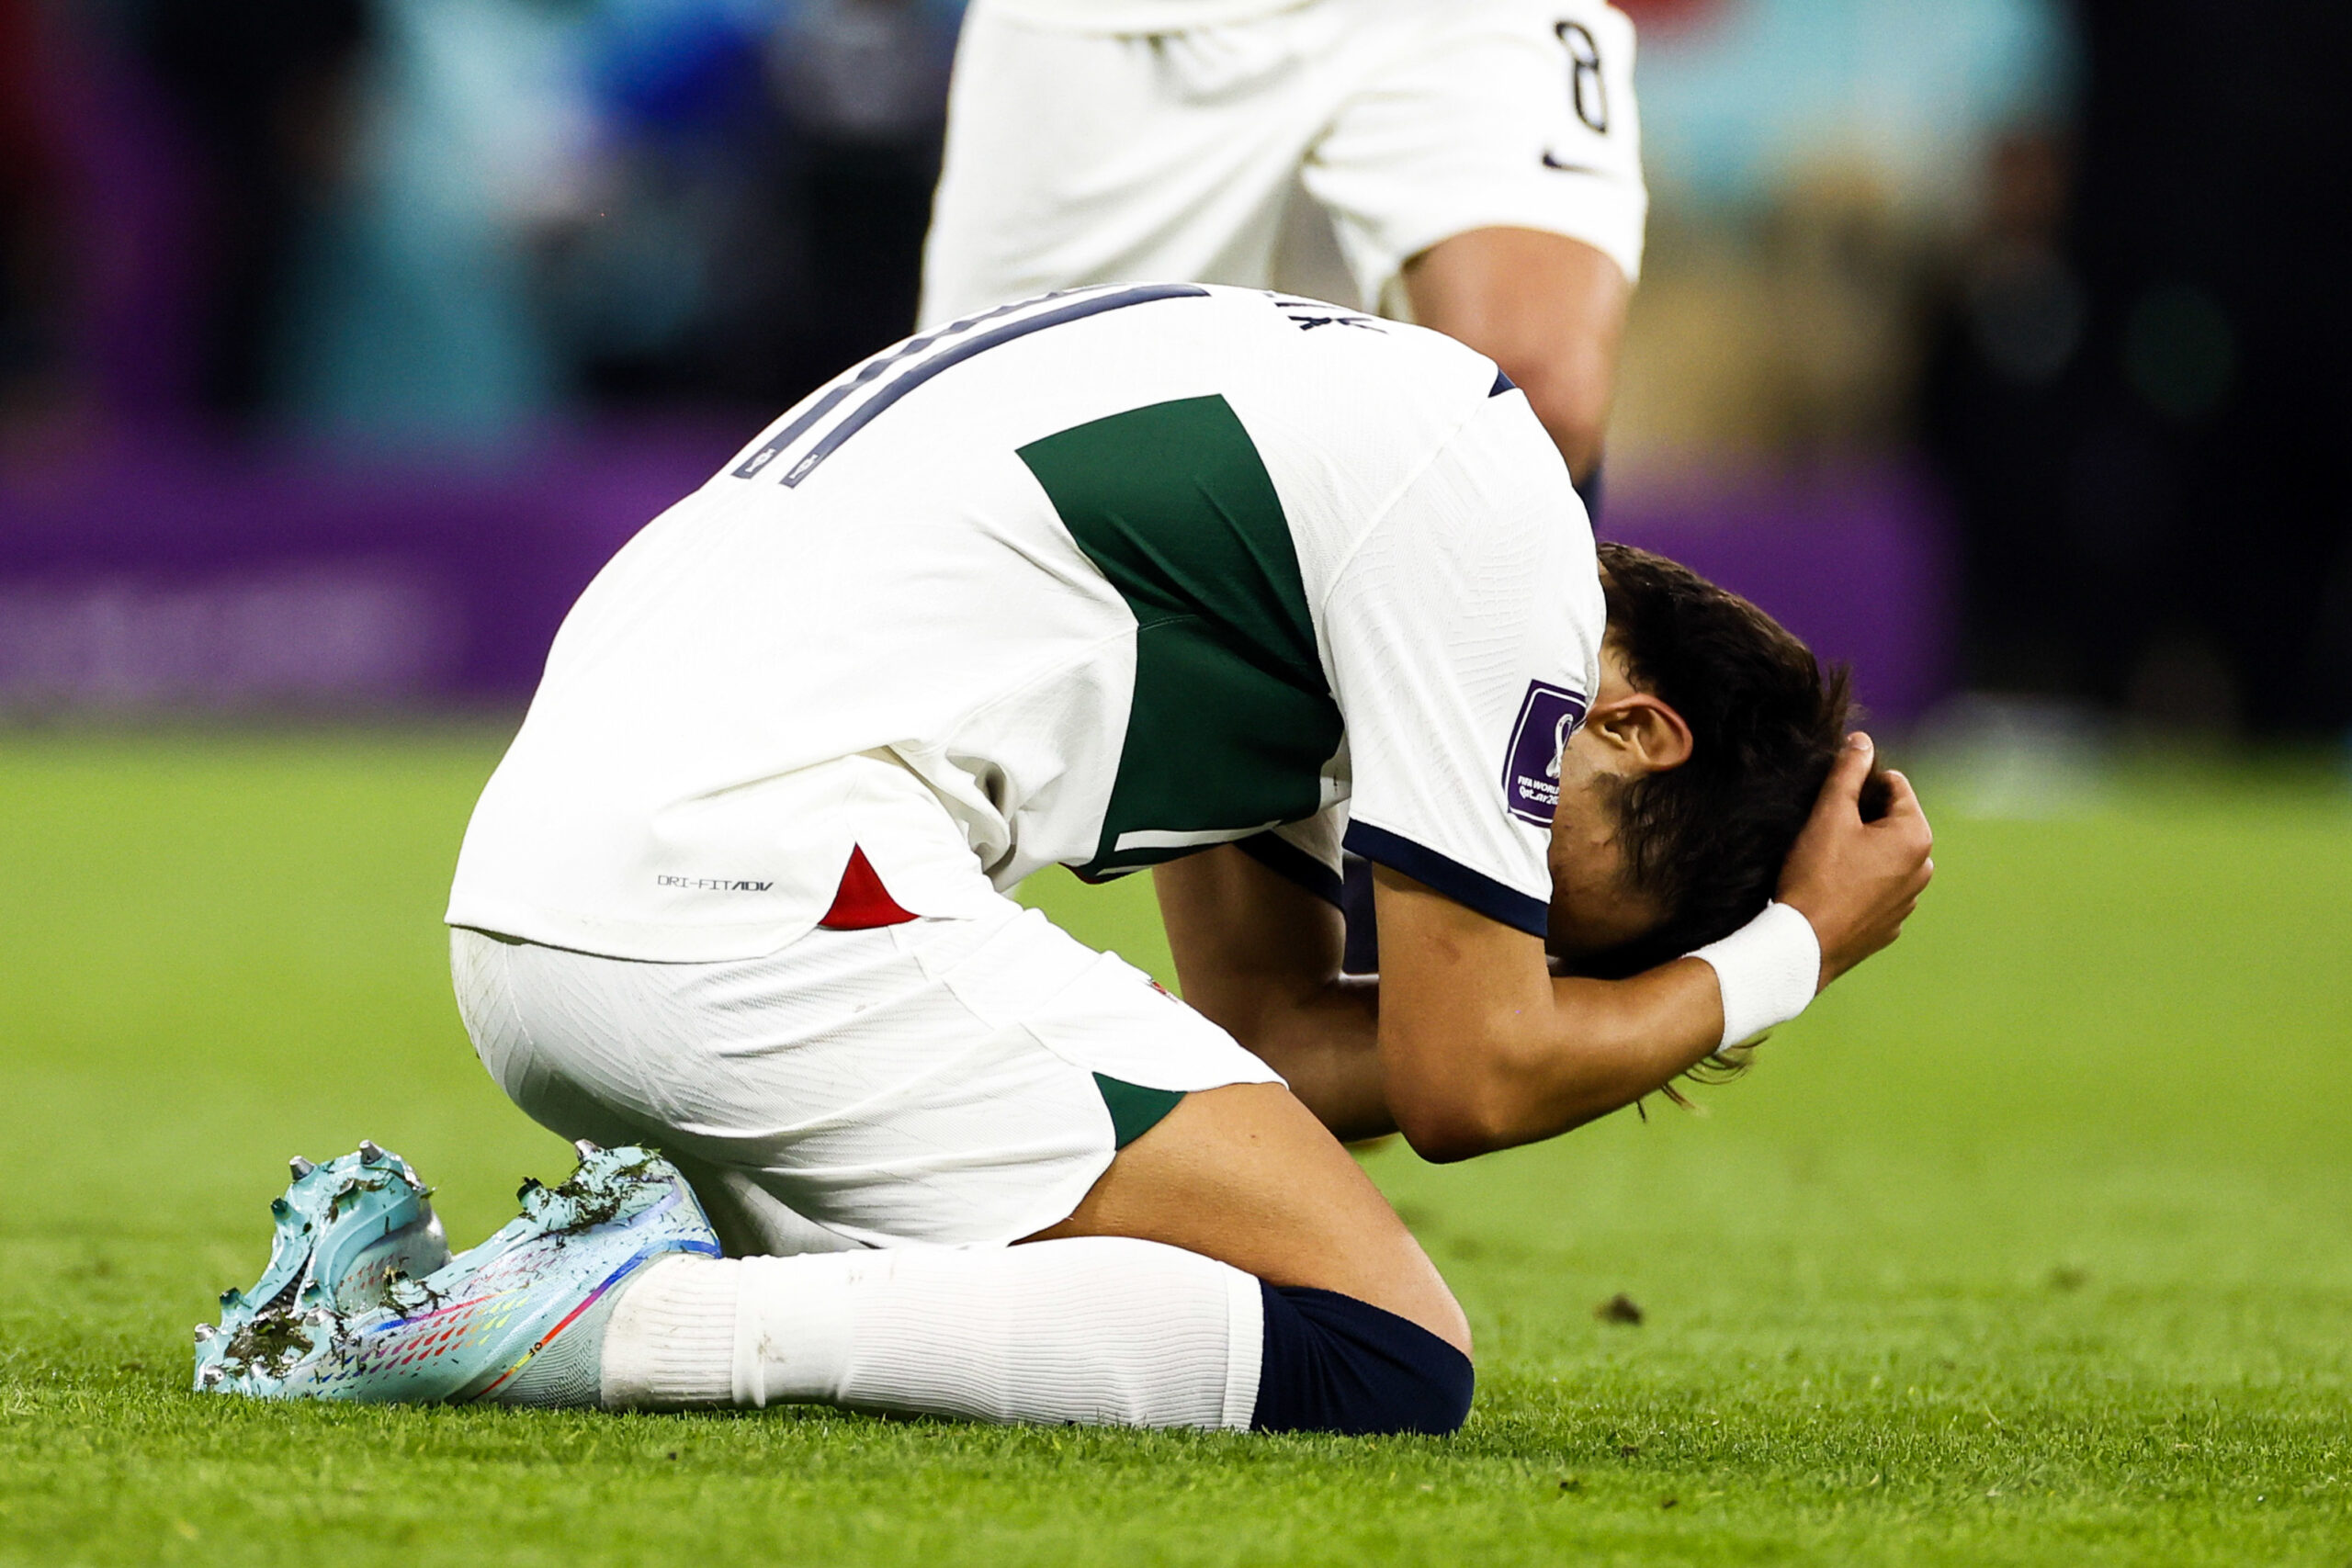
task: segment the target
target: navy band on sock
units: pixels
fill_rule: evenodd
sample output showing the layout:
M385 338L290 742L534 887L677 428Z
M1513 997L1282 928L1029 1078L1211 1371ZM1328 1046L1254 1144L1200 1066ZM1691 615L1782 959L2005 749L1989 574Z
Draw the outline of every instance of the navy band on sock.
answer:
M1448 1436L1462 1427L1470 1408L1475 1382L1472 1363L1460 1350L1406 1319L1344 1294L1311 1288L1261 1283L1264 1312L1263 1352L1252 1429L1375 1435L1409 1432Z

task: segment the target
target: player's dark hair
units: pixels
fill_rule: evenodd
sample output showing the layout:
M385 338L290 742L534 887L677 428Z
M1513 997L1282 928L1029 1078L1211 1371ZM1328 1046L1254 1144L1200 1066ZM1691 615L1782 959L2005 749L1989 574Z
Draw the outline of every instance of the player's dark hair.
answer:
M1577 972L1611 977L1639 973L1727 935L1760 912L1845 741L1851 705L1849 671L1842 664L1825 672L1807 647L1753 604L1670 560L1632 547L1604 542L1599 547L1609 639L1621 650L1633 683L1675 708L1690 728L1694 745L1685 763L1620 784L1616 797L1617 829L1632 886L1667 912L1660 926L1639 939L1574 963Z

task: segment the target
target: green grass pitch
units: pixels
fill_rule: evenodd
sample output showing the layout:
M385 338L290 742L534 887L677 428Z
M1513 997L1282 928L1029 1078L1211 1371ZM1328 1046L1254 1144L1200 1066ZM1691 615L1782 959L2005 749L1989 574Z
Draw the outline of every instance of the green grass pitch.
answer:
M258 1270L287 1156L327 1156L372 1135L435 1180L453 1243L467 1245L507 1217L519 1177L561 1175L568 1151L510 1108L472 1061L448 998L437 916L462 822L501 738L446 728L405 734L0 737L0 1560L11 1563L2347 1563L2352 1550L2352 795L2313 773L2154 774L2066 821L1940 821L1939 882L1906 940L1772 1042L1747 1082L1700 1091L1704 1118L1655 1102L1544 1147L1440 1169L1391 1146L1369 1162L1462 1295L1480 1344L1478 1410L1456 1440L1261 1439L892 1422L813 1410L712 1416L250 1406L188 1393L189 1326ZM1146 886L1038 893L1084 935L1165 969ZM1595 1305L1623 1292L1642 1308L1639 1325L1600 1321Z

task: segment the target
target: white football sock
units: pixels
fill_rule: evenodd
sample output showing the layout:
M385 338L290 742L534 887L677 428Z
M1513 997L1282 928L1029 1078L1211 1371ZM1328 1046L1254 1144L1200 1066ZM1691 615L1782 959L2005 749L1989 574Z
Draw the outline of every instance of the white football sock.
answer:
M719 1259L683 1255L656 1260L622 1291L602 1342L601 1397L606 1407L665 1408L805 1402L996 1421L1247 1429L1256 1403L1263 1335L1260 1281L1230 1266L1168 1246L1123 1238L1074 1238L994 1249L899 1248L786 1258Z

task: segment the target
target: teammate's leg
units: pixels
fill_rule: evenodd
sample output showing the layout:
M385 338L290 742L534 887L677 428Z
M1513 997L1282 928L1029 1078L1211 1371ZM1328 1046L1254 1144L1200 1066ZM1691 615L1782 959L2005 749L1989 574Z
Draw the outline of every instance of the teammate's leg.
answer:
M1573 479L1583 487L1599 464L1631 287L1616 263L1594 246L1563 235L1519 228L1489 227L1445 239L1406 263L1403 278L1416 321L1457 339L1492 358L1523 392L1566 459Z
M1646 209L1632 75L1633 25L1601 0L1464 0L1445 7L1375 4L1358 49L1371 51L1347 102L1308 159L1302 175L1308 191L1329 210L1363 292L1492 356L1527 395L1582 485L1596 467L1632 278L1638 273Z

